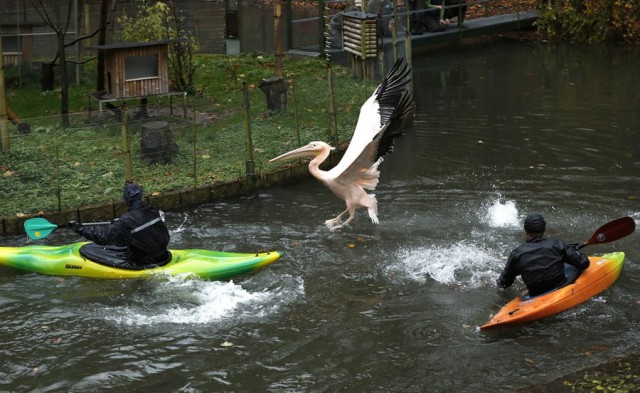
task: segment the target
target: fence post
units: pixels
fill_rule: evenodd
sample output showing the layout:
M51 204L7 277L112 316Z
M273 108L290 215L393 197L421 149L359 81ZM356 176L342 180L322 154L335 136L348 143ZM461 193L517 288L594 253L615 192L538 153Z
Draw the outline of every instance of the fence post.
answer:
M194 185L194 189L197 188L197 126L196 105L194 100L193 107L193 122L192 126L194 131L193 132L193 171Z
M337 146L338 140L337 126L335 97L333 85L333 79L332 68L330 62L327 62L328 82L329 104L330 124L331 128L330 133L331 139L333 144Z
M244 81L242 86L243 98L244 123L245 135L246 159L246 173L248 176L252 176L255 174L254 167L253 154L252 141L250 121L250 108L249 95L246 83Z
M299 120L299 116L295 92L295 82L292 76L290 74L288 82L289 86L291 86L292 99L294 107L294 114L296 127L297 147L301 147L300 131Z
M128 113L126 103L122 107L121 117L122 131L122 139L124 154L125 180L128 182L132 181L132 163L130 143L129 137L128 118Z
M58 211L60 212L62 211L61 202L61 196L62 190L61 192L60 169L59 146L60 145L59 138L59 130L57 126L55 129L55 136L54 140L55 146L55 154L56 158L55 160L56 172L55 170L56 176L56 194L58 206Z
M8 128L8 124L7 107L5 89L4 67L3 48L2 50L1 35L0 37L0 135L2 151L7 152L10 150L10 141Z

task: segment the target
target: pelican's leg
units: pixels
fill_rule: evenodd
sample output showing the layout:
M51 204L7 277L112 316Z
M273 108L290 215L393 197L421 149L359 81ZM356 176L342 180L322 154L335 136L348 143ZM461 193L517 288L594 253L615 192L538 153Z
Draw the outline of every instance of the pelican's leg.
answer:
M347 212L349 213L349 217L344 223L334 228L336 229L344 226L350 223L355 217L355 213L357 208L354 206L350 207L348 207L346 211L341 214L343 214Z
M352 213L351 211L349 217L341 226L344 226L350 223L355 217L355 209Z
M325 223L330 230L333 230L338 228L342 226L344 224L341 224L342 220L342 216L350 210L347 209L341 213L336 217L334 219L326 220Z

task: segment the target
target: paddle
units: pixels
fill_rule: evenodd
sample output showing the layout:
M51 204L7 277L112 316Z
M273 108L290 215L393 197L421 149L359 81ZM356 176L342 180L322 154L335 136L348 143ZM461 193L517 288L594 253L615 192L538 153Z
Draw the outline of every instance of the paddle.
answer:
M623 217L611 221L599 227L592 235L589 239L576 248L580 249L589 245L609 243L620 239L633 233L635 229L635 220L630 217Z
M37 217L35 218L29 219L24 222L24 228L29 238L36 240L44 238L50 234L54 230L61 227L67 228L71 228L73 224L72 222L65 225L60 226L52 223L45 219L41 217ZM80 224L84 226L103 225L111 224L110 222L93 222L95 223Z

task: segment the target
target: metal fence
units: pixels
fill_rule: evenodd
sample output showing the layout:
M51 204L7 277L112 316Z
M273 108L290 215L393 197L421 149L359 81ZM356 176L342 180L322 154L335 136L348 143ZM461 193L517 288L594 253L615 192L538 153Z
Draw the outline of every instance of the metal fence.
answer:
M22 123L30 125L30 132L20 132L13 126L10 131L9 150L0 153L0 191L3 202L0 208L0 216L15 216L64 211L82 206L120 200L124 181L132 179L144 185L148 195L182 189L188 189L249 176L258 176L283 164L268 164L269 159L315 139L341 144L351 136L360 104L373 87L363 87L362 96L353 93L353 84L336 86L338 90L351 89L350 93L337 93L348 100L336 103L341 109L337 118L339 134L331 136L330 115L327 111L329 97L320 95L311 101L299 102L295 94L295 83L289 80L289 108L285 111L274 113L267 111L263 93L258 89L238 89L237 95L247 94L251 106L231 106L217 103L210 97L188 98L185 103L161 97L142 108L134 100L117 109L76 113L69 115L71 127L60 128L60 116L21 119Z

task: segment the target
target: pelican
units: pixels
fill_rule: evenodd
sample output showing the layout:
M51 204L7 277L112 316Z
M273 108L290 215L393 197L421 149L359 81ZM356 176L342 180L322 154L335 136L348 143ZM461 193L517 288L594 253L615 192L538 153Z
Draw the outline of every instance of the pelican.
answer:
M336 217L324 222L331 231L350 223L355 217L356 208L366 208L373 224L379 224L376 197L372 194L368 194L365 190L374 190L378 184L380 172L378 168L383 160L383 156L392 150L394 138L404 133L404 121L413 115L414 105L413 96L409 87L411 80L411 70L402 58L391 68L375 91L361 107L356 127L349 145L343 157L335 167L328 171L321 170L320 166L335 148L322 141L314 141L304 146L269 160L271 162L302 157L314 157L309 163L309 170L312 175L346 203L346 209ZM349 218L343 222L342 217L349 212Z

